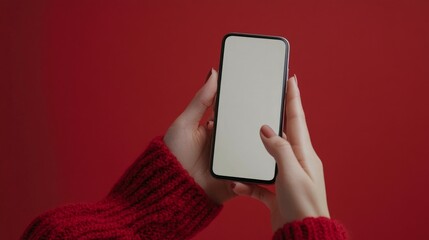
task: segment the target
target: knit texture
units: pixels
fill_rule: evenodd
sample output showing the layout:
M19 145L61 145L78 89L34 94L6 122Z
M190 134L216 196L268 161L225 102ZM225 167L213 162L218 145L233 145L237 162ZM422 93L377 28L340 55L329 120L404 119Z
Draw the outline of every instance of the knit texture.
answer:
M328 218L322 217L314 218L311 217L303 219L302 221L296 221L286 224L275 233L272 240L343 240L347 239L346 231L343 226L336 221Z
M119 180L105 199L93 204L78 204L66 206L49 211L36 218L25 231L21 239L188 239L205 227L217 216L222 207L210 200L203 190L186 171L168 149L160 136L153 140L145 151L132 165Z

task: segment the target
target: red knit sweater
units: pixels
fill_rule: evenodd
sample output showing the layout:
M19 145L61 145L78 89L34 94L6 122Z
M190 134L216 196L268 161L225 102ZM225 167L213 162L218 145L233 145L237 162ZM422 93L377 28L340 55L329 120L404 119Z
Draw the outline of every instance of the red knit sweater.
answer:
M211 201L203 190L183 168L172 153L168 149L159 136L153 140L145 151L131 166L119 180L105 199L93 204L78 204L66 206L49 211L39 216L28 226L21 239L188 239L207 226L218 214L223 207ZM285 224L283 228L276 232L273 239L312 239L316 240L329 239L346 239L345 231L343 227L335 221L325 218L307 218L302 221Z

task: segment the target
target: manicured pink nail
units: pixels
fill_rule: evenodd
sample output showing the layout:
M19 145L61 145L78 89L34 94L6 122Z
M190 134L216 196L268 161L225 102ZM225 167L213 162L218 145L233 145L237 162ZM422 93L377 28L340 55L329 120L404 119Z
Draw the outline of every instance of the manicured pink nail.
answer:
M261 132L264 137L269 138L276 135L276 133L267 125L263 125L261 128Z
M208 122L207 120L206 126L208 129L212 129L214 124L214 121L210 120Z
M295 73L293 77L296 84L298 87L298 82L296 74Z
M207 75L206 79L206 83L210 77L211 76L213 72L213 68L211 68Z

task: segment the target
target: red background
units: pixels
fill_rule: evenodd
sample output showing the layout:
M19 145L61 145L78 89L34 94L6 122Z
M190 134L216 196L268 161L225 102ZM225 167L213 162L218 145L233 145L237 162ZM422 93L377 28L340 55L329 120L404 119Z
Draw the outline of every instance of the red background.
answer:
M68 203L97 201L106 195L112 185L141 152L152 137L164 133L169 125L184 108L202 84L210 67L218 67L222 35L232 31L286 36L291 45L290 71L297 74L313 142L324 164L331 215L345 223L353 239L428 239L429 196L428 191L429 151L429 78L429 6L427 1L316 1L312 2L284 1L180 1L167 4L162 1L3 1L0 6L1 41L0 64L1 97L0 239L15 239L35 216L51 208ZM271 233L267 210L259 203L250 199L238 198L226 203L222 214L206 229L195 239L270 239Z

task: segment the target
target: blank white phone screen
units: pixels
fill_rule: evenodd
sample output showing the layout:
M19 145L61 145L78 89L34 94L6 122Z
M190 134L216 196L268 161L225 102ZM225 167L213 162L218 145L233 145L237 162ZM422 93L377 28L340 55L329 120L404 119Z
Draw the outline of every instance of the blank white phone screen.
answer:
M287 69L288 53L289 49L287 41L280 39L265 38L230 35L225 39L223 53L219 92L214 144L212 170L215 175L228 177L249 179L263 181L272 181L275 176L275 161L268 153L264 147L259 134L262 125L267 124L276 132L281 129L283 109L283 98L285 79Z

